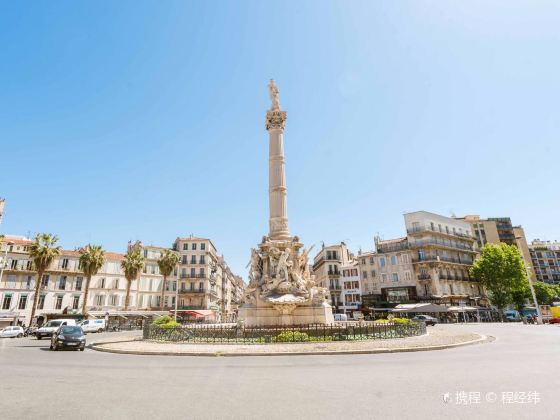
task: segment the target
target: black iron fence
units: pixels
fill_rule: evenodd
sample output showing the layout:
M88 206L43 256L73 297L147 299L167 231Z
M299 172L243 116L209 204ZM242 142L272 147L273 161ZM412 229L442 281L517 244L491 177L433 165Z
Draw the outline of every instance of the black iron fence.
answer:
M143 338L149 340L168 342L206 343L243 344L257 344L274 343L352 341L400 338L422 335L426 333L426 323L412 321L407 323L384 322L386 323L369 322L357 323L349 325L336 324L332 325L311 325L287 327L283 326L273 327L241 327L229 325L192 325L168 328L149 324L144 325Z

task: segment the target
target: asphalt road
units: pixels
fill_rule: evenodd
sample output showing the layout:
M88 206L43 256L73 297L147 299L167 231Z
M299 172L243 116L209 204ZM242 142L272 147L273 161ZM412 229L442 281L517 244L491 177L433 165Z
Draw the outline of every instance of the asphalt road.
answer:
M365 355L260 357L190 357L122 355L98 352L88 349L84 352L65 351L57 352L48 351L48 340L23 339L1 339L0 344L0 419L56 418L111 419L235 418L246 419L339 419L344 418L367 419L547 419L560 418L560 326L539 326L512 324L461 325L434 328L462 328L496 337L495 342L439 351ZM89 342L123 333L88 334ZM531 403L529 392L536 392Z

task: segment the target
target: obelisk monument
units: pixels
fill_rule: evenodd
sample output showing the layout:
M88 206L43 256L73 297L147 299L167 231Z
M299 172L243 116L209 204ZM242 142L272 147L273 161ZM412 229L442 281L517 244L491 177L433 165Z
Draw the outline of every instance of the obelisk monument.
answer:
M269 92L272 105L266 116L266 128L269 133L269 237L272 239L290 239L288 224L287 207L287 193L285 173L285 166L283 136L286 118L286 112L281 110L280 106L278 89L273 79L271 79L269 85Z
M272 79L269 84L270 108L266 114L266 128L269 133L269 234L263 238L257 249L253 248L251 254L249 278L250 282L244 297L244 304L239 311L239 319L244 321L246 326L284 326L314 324L330 324L334 322L331 305L327 302L328 290L315 286L314 278L309 271L308 257L311 248L300 250L303 246L297 236L291 236L288 229L287 197L283 135L286 119L286 112L281 110L278 87Z

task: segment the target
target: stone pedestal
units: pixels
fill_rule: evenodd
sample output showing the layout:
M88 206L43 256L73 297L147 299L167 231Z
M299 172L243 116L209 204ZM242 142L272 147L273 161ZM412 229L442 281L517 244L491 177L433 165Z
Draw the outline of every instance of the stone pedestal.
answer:
M249 327L282 326L299 326L313 324L334 324L334 318L331 305L326 302L325 303L302 306L298 306L289 314L281 315L277 309L272 305L263 303L259 305L255 304L246 304L239 309L239 319L244 320L244 326Z

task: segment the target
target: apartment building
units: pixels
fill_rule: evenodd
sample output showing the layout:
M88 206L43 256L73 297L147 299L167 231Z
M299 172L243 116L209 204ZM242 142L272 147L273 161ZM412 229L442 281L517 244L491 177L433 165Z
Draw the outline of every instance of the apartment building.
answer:
M418 283L419 294L424 299L432 298L440 303L477 305L479 302L486 303L484 291L477 279L471 278L469 271L477 254L476 240L472 233L472 225L466 221L447 217L424 211L418 211L404 214L408 245L412 253L412 262Z
M129 310L170 310L175 308L175 295L179 296L179 307L184 309L188 306L205 311L202 315L213 320L221 320L224 311L224 318L234 319L245 285L241 277L234 275L221 256L220 264L216 264L217 258L215 248L209 239L190 238L177 238L176 246L182 248L180 269L168 278L162 309L160 300L163 277L159 272L157 261L165 248L151 245L144 245L139 241L128 245L139 247L145 259L145 267L138 280L132 282L129 300ZM4 267L0 279L0 322L29 324L37 274L29 256L30 247L33 241L25 237L7 236L0 240L0 267ZM41 290L38 300L37 313L40 322L43 314L81 313L86 278L79 268L79 250L62 250L59 256L43 276ZM127 281L121 268L124 254L105 252L106 261L96 276L92 277L86 305L88 312L108 312L124 310ZM222 294L226 299L221 302Z
M361 301L362 290L360 278L360 267L358 261L355 260L348 264L341 266L342 278L341 277L342 282L341 301L340 310L345 313L351 316L356 311L361 310L362 300Z
M560 242L556 241L543 241L536 239L531 242L529 249L536 276L536 280L551 284L560 284Z
M399 239L387 240L375 239L376 254L374 259L377 269L374 284L376 285L374 290L380 292L380 300L386 302L405 302L411 300L415 300L417 296L417 282L414 276L414 269L412 264L413 254L409 246L408 237L398 238Z
M313 260L312 273L315 277L315 281L318 286L328 288L330 295L332 305L335 313L341 312L341 307L343 302L342 293L341 266L347 266L353 260L353 256L349 251L345 243L341 241L339 244L327 246L323 245L321 250L317 253Z
M463 217L455 219L464 221L470 224L472 233L476 240L479 249L488 243L495 243L493 244L505 243L509 245L515 245L519 248L522 257L524 261L528 266L533 279L535 279L535 272L531 260L531 256L524 231L521 226L514 226L509 217L499 217L483 219L478 215L467 215Z

